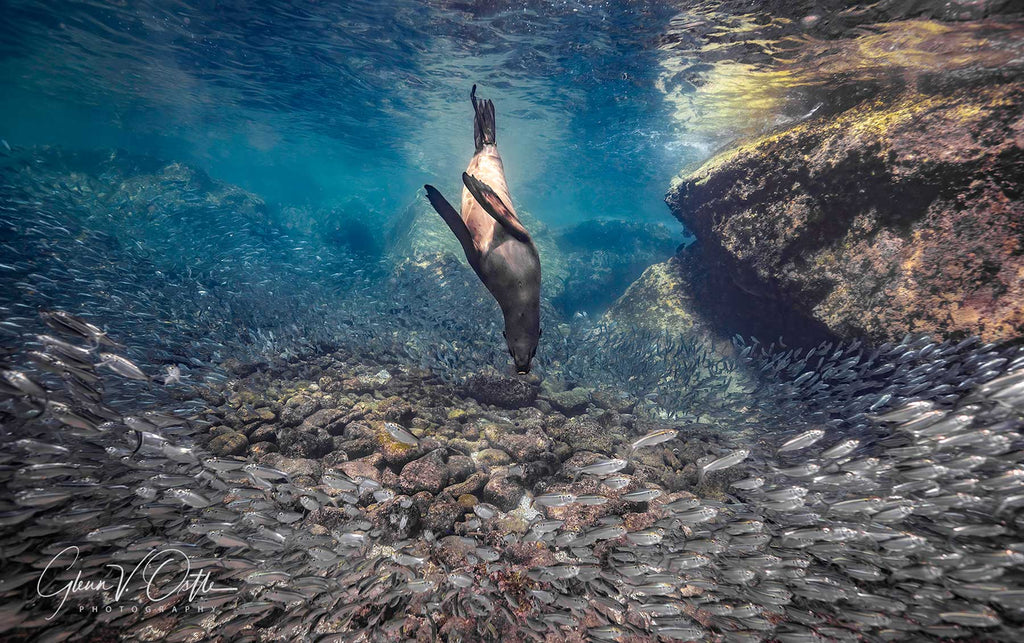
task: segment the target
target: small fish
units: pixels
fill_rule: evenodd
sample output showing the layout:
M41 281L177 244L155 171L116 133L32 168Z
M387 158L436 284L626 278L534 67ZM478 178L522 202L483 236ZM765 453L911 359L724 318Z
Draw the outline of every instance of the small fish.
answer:
M674 518L684 524L693 525L708 521L716 517L718 513L717 509L710 507L700 507L692 510L675 514Z
M631 479L625 476L613 476L606 478L602 481L602 485L608 487L613 490L618 490L627 486L631 481Z
M611 540L619 538L626 535L627 531L623 526L609 526L595 529L587 534L588 537L594 540Z
M290 474L268 466L251 463L243 467L243 471L255 478L266 480L290 480Z
M398 425L392 422L385 422L384 427L389 436L396 441L407 446L415 446L419 444L419 439Z
M567 506L575 502L576 496L569 493L551 493L535 497L534 502L537 506L560 507Z
M775 472L781 475L789 477L807 477L815 475L822 468L818 464L811 462L792 467L784 468L778 468L774 469Z
M611 459L607 460L602 460L580 468L578 473L583 474L597 476L602 476L616 473L624 468L628 465L628 461L623 459Z
M130 525L115 525L96 529L91 531L85 536L85 540L91 542L106 542L126 537L136 533L137 529Z
M751 477L735 481L729 484L731 486L737 488L737 489L749 491L758 489L764 486L766 480L762 477L759 476L755 477Z
M135 364L126 358L112 353L99 353L101 360L97 366L104 366L125 378L142 381L151 381L151 378L147 375Z
M631 449L634 450L663 443L673 439L678 435L678 431L673 429L662 429L652 431L643 436L631 444Z
M206 534L209 539L219 546L232 548L239 547L249 548L249 544L240 537L228 531L214 530Z
M181 381L181 368L177 365L168 365L165 370L165 372L161 383L166 386L182 382Z
M649 546L661 543L665 533L664 529L656 528L635 532L627 533L626 537L628 541L636 545L643 546Z
M620 499L629 502L647 502L655 499L659 497L663 494L663 491L659 489L643 489L621 495Z
M784 443L777 449L777 453L784 453L803 449L812 445L821 439L825 435L825 431L820 429L813 429L804 432L792 438Z
M848 439L840 442L822 452L821 456L826 459L838 459L850 454L856 449L860 441L856 439Z
M0 369L0 378L6 383L14 388L14 390L33 397L43 399L47 397L45 389L21 371L10 369Z
M1000 625L1002 621L993 609L986 608L980 608L976 611L943 612L938 615L941 620L970 627L994 627Z
M408 581L405 585L405 590L415 593L424 593L430 591L435 588L435 584L432 580L422 579L420 580L414 580Z
M744 461L750 454L749 450L745 449L738 449L705 465L700 469L699 478L699 484L702 483L707 473L726 469L736 465Z
M447 577L448 582L453 585L460 588L467 588L473 586L473 578L467 575L460 573L449 573Z
M94 325L64 311L57 310L45 311L39 313L44 323L55 330L94 341L98 344L105 344L117 348L122 347L107 337L106 333Z
M214 503L200 494L188 488L172 488L167 491L165 495L193 508L205 508Z

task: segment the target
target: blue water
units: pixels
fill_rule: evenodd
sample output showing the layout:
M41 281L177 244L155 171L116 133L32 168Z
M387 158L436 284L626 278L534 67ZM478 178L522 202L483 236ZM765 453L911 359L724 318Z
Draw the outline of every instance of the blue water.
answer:
M270 202L332 207L357 196L379 220L408 204L425 181L453 190L473 147L468 93L473 82L498 105L498 138L515 194L522 207L553 226L596 217L667 220L662 198L671 176L700 153L693 147L680 145L657 84L656 40L676 11L664 2L371 2L167 3L6 2L0 33L0 135L13 145L51 144L73 149L112 147L193 163L217 177L254 191Z

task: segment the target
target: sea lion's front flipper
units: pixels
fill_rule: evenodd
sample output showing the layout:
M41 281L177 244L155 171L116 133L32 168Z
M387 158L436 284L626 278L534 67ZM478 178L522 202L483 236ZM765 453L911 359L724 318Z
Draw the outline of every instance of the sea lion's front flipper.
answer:
M479 252L474 243L472 236L458 212L453 207L437 189L430 185L425 185L428 199L432 205L458 239L472 268L479 274Z
M488 186L465 172L462 176L466 187L480 205L512 236L522 242L529 243L531 239L529 233L523 226L516 215L504 204L499 196Z

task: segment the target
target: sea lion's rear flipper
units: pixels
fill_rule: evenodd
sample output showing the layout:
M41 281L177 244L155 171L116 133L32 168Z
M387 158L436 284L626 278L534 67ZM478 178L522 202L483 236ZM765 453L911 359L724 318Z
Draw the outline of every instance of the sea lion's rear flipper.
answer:
M428 199L432 205L458 239L472 268L479 273L478 267L479 253L473 241L472 236L458 212L453 207L437 189L430 185L425 185Z
M513 212L489 186L469 174L464 172L462 176L466 187L480 205L512 236L518 240L528 244L531 240L530 235Z
M471 93L471 99L474 109L475 114L474 121L474 133L475 151L480 152L485 144L495 145L495 137L495 109L492 101L488 99L476 99L476 86L474 83Z

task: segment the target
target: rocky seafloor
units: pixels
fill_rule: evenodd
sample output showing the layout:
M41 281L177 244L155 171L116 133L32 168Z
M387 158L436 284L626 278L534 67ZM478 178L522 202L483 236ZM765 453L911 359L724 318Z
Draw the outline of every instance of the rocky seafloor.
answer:
M13 353L3 371L4 423L4 605L0 626L11 640L499 640L1018 640L1024 618L1024 547L1018 539L1023 504L1024 349L975 341L937 343L921 335L882 350L828 343L807 352L748 346L741 351L752 371L797 371L749 398L751 404L685 421L658 420L644 400L610 388L558 390L535 381L478 372L453 383L402 361L343 351L256 362L226 361L223 372L190 382L147 376L116 361L117 339L77 318L47 312L46 324L68 341L44 334L42 355ZM117 587L106 566L145 564L152 555L162 564L147 583ZM109 588L72 590L83 576L110 580ZM830 384L851 386L854 400L840 406ZM185 573L207 575L183 585Z

